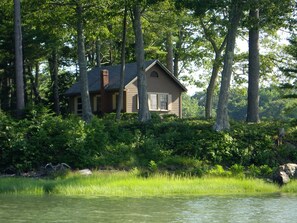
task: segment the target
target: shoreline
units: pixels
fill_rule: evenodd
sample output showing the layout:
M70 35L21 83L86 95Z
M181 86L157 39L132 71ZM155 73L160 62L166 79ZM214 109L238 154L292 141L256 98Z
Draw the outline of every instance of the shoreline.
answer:
M0 178L0 195L6 194L23 195L51 195L74 196L97 196L120 197L174 197L178 196L231 195L261 195L285 193L293 194L297 194L296 186L297 182L293 181L287 185L280 187L276 184L267 182L261 179L253 178L219 177L208 176L200 178L198 177L184 177L173 175L156 174L148 177L142 177L132 172L119 171L115 172L95 172L91 175L87 176L82 176L75 173L71 173L65 176L54 179L33 178L21 177L4 177Z

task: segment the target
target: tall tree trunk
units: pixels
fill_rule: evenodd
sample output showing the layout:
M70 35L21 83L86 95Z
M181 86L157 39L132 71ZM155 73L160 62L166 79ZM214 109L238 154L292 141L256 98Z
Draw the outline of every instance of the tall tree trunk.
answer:
M24 85L23 64L22 42L21 19L21 7L20 0L14 0L14 27L15 47L15 62L16 82L16 95L17 117L21 117L24 111L25 106Z
M183 31L181 26L179 29L178 35L178 39L176 45L176 49L174 53L174 76L177 77L178 77L179 73L179 53L181 49L182 45Z
M97 67L101 67L101 55L100 57L101 50L101 46L99 38L97 36L96 40L96 44L95 42L96 46L96 65Z
M52 52L52 55L50 61L49 59L50 71L51 75L53 84L53 89L52 89L54 101L54 113L55 111L56 115L60 115L60 108L59 91L58 74L58 59L57 50L55 47Z
M222 73L222 77L220 91L218 106L217 113L216 122L214 126L214 130L218 131L227 130L230 128L227 105L228 107L228 100L229 90L231 78L234 55L234 52L236 39L236 35L242 13L242 1L233 0L232 8L230 14L230 25L228 29L226 50L224 57L224 64Z
M41 100L39 93L37 89L35 80L37 80L34 77L33 72L33 68L30 66L28 66L28 75L30 79L31 85L31 100L34 101L35 104L39 104Z
M78 54L78 60L80 79L80 85L82 104L82 117L84 121L89 122L90 122L93 116L92 113L90 101L89 91L88 87L87 66L85 55L84 35L83 32L83 20L82 16L83 10L81 3L78 3L76 10L77 14L77 34Z
M214 93L216 84L219 71L221 65L220 64L219 58L216 57L218 57L216 54L212 70L211 78L209 84L207 88L206 98L205 111L205 118L207 119L211 119L212 117L212 109Z
M138 81L137 79L138 89L139 107L138 116L138 120L141 122L146 122L150 120L151 116L149 110L148 103L147 86L147 82L145 72L145 62L144 49L143 36L141 22L141 2L137 1L134 6L133 9L133 13L134 17L133 24L135 36L135 49L136 57L137 71L137 75Z
M36 62L35 67L35 73L34 84L33 88L35 97L36 103L40 103L42 100L40 96L39 89L39 64L40 63Z
M39 90L38 91L39 88L39 64L40 63L36 62L35 67L35 85L38 92Z
M247 113L247 117L246 121L248 122L252 122L256 123L260 121L259 114L259 72L260 68L259 53L259 10L257 9L251 9L250 12L250 17L252 24L249 30L249 55L248 78L248 98Z
M125 79L125 59L126 53L125 48L126 50L127 28L127 5L126 0L125 1L125 6L123 22L122 44L121 55L121 65L120 82L120 86L118 99L117 104L116 116L116 120L120 120L121 116L121 112L123 103L124 87Z
M173 72L173 50L172 33L170 32L168 32L166 38L166 51L167 49L166 60L167 68L172 74Z
M218 75L219 71L221 67L221 55L226 45L226 43L227 37L225 37L223 41L219 47L218 47L216 42L209 33L201 17L200 16L199 20L204 32L204 34L206 38L211 44L214 50L215 54L210 82L207 88L206 100L205 109L205 115L206 119L208 119L212 118L212 109L214 93Z

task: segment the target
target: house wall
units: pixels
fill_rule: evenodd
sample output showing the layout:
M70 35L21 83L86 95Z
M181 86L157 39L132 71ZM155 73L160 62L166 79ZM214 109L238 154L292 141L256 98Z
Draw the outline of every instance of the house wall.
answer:
M117 99L118 92L106 92L105 95L106 99L103 103L105 103L106 104L102 104L102 101L101 99L101 105L106 113L116 112L116 107ZM91 94L90 95L90 99L92 111L95 114L102 114L102 107L100 109L100 105L97 105L96 97L101 97L100 93L93 93ZM76 95L78 96L73 96L69 98L69 111L72 113L77 114L76 108L77 104L77 98L80 96ZM124 92L123 104L122 111L125 112L126 112L126 92Z
M138 112L137 107L137 96L138 92L137 87L137 82L136 80L134 81L126 87L126 112L129 113L134 113Z
M162 68L157 64L152 67L146 72L147 82L147 89L148 93L162 93L170 95L171 103L169 107L168 111L158 111L159 113L170 114L174 114L182 118L181 103L182 103L181 98L182 89ZM124 97L123 111L129 113L138 113L138 101L137 94L138 96L137 83L137 78L125 87ZM117 92L111 92L109 91L105 93L106 98L104 107L106 112L115 112L115 101ZM69 108L71 112L76 113L76 97L69 97ZM96 93L91 93L90 96L91 101L92 111L94 111L94 98L96 95L100 95L100 91ZM154 71L158 73L158 77L152 77L150 73ZM100 113L100 111L95 111L95 113Z
M181 95L182 91L180 87L177 83L173 81L171 77L160 68L160 66L156 65L151 68L146 72L147 82L147 89L148 93L166 93L170 94L172 99L171 104L171 109L168 111L160 111L161 113L170 114L174 114L180 117L182 117L181 108ZM138 95L137 88L137 80L135 80L126 87L127 91L127 112L138 112L137 105L137 93ZM152 72L155 71L158 73L158 77L151 77L151 72Z

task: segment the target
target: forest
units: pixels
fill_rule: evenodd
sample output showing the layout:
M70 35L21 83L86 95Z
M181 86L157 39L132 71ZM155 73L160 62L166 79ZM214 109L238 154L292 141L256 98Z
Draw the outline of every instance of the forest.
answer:
M231 168L243 167L264 176L273 168L285 162L297 162L296 121L297 42L296 29L296 0L218 0L214 1L198 0L87 0L1 0L0 5L0 167L0 172L15 171L23 172L38 168L48 163L67 163L75 168L110 168L129 169L137 166L150 170L183 171L201 175L204 170L216 165ZM88 85L87 71L96 66L121 64L121 78L125 73L125 63L136 62L139 100L139 110L137 114L120 114L124 89L120 90L116 113L97 117L91 113ZM196 89L194 94L183 94L183 120L169 115L162 116L149 111L145 76L143 69L145 60L158 59L179 80L187 87ZM78 79L81 83L82 117L77 117L69 113L68 98L63 94ZM285 127L286 141L279 143L279 131Z

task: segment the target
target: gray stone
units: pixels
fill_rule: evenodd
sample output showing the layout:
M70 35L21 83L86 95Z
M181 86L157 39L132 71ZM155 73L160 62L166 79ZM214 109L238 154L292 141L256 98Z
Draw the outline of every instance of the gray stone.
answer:
M283 171L291 178L297 178L297 173L296 168L297 170L297 164L292 163L289 163L279 166L279 171Z
M280 165L279 167L275 173L274 173L273 177L273 181L279 183L277 184L282 185L287 183L291 180L289 179L297 179L297 164L293 163L286 163L288 164Z
M79 170L78 173L82 175L92 175L92 171L89 169L81 169L83 170Z

